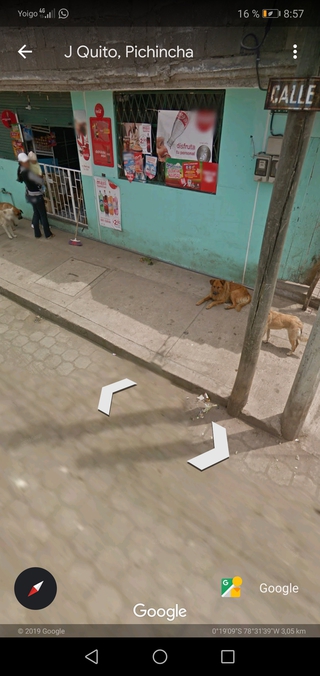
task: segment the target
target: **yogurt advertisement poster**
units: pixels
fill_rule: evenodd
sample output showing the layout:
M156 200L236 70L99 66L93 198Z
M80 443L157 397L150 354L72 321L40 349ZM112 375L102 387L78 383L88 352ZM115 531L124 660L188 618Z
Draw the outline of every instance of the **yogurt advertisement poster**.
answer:
M183 161L167 158L165 165L165 184L170 187L180 188L207 193L216 194L217 185L218 167L217 163L203 162L195 162Z
M186 160L191 160L201 162L212 162L212 153L213 141L215 133L217 116L214 110L180 111L158 110L157 136L156 143L158 158L159 162L165 162L167 158Z
M119 187L107 179L103 178L95 177L96 199L100 226L114 229L120 231L122 230L121 225L120 193Z

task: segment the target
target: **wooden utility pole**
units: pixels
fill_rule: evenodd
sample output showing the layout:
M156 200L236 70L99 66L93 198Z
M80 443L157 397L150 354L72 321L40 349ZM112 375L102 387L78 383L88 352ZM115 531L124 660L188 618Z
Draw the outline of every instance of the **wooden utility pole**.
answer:
M227 408L228 413L233 417L237 417L247 403L259 356L262 339L264 335L267 317L271 307L276 286L283 248L304 160L308 145L315 116L313 111L289 111L285 130L280 158L273 187L260 255L254 293L250 309L239 366L236 378ZM305 41L301 53L300 61L296 71L296 78L302 78L316 76L318 72L320 51L319 40L319 28L306 28Z
M281 432L283 437L287 440L292 440L298 437L306 418L320 383L320 310L318 310L316 320L313 327L301 361L283 413L281 419Z

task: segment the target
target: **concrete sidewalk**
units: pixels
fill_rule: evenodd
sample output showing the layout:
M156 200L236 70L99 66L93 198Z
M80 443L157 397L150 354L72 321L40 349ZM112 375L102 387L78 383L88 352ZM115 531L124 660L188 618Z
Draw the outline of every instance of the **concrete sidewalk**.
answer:
M241 313L225 312L223 305L206 311L206 304L197 307L195 303L209 292L209 277L156 261L151 265L139 255L98 242L82 238L83 247L68 246L69 234L55 229L55 240L35 239L29 222L23 220L16 230L17 238L10 241L5 234L0 233L0 292L36 312L86 337L116 353L139 361L180 384L209 394L213 400L225 404L232 388L238 365L249 309L245 307ZM295 356L287 356L289 345L286 332L273 332L269 346L263 345L249 401L243 416L249 421L276 433L279 428L279 418L292 384L304 348L301 344ZM274 307L301 316L305 324L305 334L309 335L316 311L301 312L301 305L293 304L287 299L275 296Z

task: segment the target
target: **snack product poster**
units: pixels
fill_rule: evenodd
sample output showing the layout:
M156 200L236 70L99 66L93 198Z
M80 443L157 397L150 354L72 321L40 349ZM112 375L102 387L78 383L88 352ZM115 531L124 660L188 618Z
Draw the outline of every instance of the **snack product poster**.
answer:
M152 124L138 123L122 123L123 145L123 150L126 152L132 151L137 152L141 152L144 154L152 154L151 125Z
M158 119L156 144L158 159L159 162L165 162L167 158L205 162L212 162L212 153L213 141L215 133L217 116L215 111L211 110L181 111L163 110L158 110Z
M120 190L118 186L107 179L98 177L95 177L95 185L97 209L99 217L99 222L100 226L114 229L120 231L122 230L121 221Z
M180 161L175 159L167 158L165 166L165 182L167 186L208 193L212 194L216 194L217 185L218 167L216 163Z
M93 159L94 165L98 166L113 167L114 163L111 118L91 117L90 122L91 139L93 154Z
M13 124L11 127L10 134L12 145L13 151L15 155L16 159L20 153L25 151L23 140L20 129L19 124Z

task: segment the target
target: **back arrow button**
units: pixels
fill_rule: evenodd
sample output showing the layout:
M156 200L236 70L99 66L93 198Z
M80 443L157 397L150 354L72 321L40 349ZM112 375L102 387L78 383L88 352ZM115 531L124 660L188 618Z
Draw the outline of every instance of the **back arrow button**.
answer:
M98 650L94 650L85 656L85 658L92 662L92 663L97 664L98 664Z
M25 54L30 53L32 53L32 50L28 50L26 49L26 45L23 45L18 52L25 60L26 58Z

